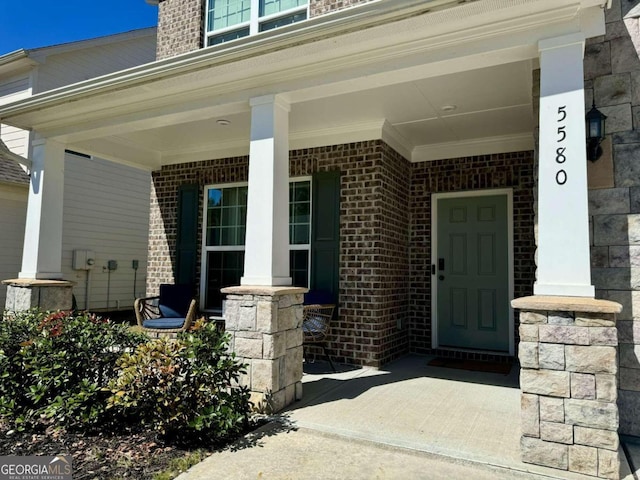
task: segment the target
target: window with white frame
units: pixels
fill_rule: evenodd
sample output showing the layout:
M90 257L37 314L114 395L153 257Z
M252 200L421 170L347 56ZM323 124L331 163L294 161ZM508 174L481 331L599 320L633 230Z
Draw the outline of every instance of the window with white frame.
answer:
M307 18L308 0L207 0L205 30L206 37L205 42L207 46L214 45L304 20Z
M218 186L209 186L205 188L202 265L202 308L207 311L221 311L223 296L219 289L228 286L239 285L243 272L246 229L247 196L248 190L247 184L229 184ZM308 287L310 267L311 201L311 180L297 180L289 183L289 213L290 273L295 286Z

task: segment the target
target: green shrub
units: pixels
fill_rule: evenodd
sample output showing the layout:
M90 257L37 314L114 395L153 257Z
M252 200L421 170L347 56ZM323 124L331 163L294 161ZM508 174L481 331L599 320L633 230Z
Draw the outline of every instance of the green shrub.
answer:
M112 394L109 404L124 421L139 422L155 430L165 439L185 444L219 442L238 434L246 427L250 409L249 394L246 388L229 386L237 385L239 376L245 369L228 350L228 336L218 332L214 324L198 323L193 331L180 334L177 340L158 339L138 346L133 352L124 354L118 362L118 376L108 384Z
M105 411L109 394L104 388L116 374L115 367L116 361L126 349L130 349L147 340L145 336L129 331L128 326L116 324L106 319L85 313L73 316L70 312L46 313L31 311L17 314L0 322L0 414L19 428L31 428L53 424L73 429L89 429L105 423L107 419Z

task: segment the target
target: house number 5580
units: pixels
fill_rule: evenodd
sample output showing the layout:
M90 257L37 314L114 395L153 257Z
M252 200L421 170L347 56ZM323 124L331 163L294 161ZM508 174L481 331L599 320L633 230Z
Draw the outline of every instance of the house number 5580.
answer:
M564 145L567 137L565 121L567 117L566 105L558 108L558 116L557 123L559 124L557 130L557 144L560 144L556 149L556 156L555 160L557 164L561 165L565 163L566 159L565 153L566 149ZM558 185L564 185L567 181L567 172L562 168L557 171L555 180Z

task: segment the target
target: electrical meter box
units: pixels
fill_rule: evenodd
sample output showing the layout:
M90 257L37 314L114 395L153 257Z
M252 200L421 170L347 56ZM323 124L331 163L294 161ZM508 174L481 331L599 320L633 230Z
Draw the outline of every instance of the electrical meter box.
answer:
M74 250L73 255L72 268L75 270L91 270L95 263L95 255L93 251L89 250Z

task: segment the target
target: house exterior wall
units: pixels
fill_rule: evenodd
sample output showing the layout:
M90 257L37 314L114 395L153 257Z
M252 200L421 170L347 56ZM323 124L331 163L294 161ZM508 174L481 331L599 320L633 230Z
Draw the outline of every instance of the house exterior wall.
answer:
M309 17L311 18L346 8L355 6L373 1L374 0L309 0Z
M0 279L16 278L20 269L22 254L28 194L28 185L20 185L0 184L0 224L3 228L0 228ZM0 313L4 309L7 286L0 284Z
M150 173L97 158L87 158L67 153L65 157L65 170L62 254L62 270L65 279L75 281L74 291L79 307L97 310L132 307L134 299L144 293L146 277L148 224L149 219ZM117 41L94 44L68 51L57 51L59 47L43 48L28 53L44 60L31 71L0 79L0 104L25 98L34 94L151 61L155 59L155 38L151 31L146 34L136 33L130 38L118 37ZM0 279L17 278L21 266L28 188L27 184L20 190L0 184L0 200L9 190L12 195L11 200L0 204L0 224L12 226L0 232ZM2 139L12 151L25 157L29 156L30 132L2 124L0 132ZM86 299L86 272L72 269L73 249L94 250L96 263L90 275L88 303ZM111 259L118 261L118 269L109 274L101 268ZM6 287L2 286L0 293L0 311L4 306ZM137 287L134 287L133 259L139 260L139 268L135 274Z
M26 72L11 76L0 81L0 104L4 104L23 99L31 95L31 82L30 73ZM24 156L28 153L29 132L15 127L0 123L0 138L12 152Z
M309 176L316 172L340 170L341 174L340 257L340 296L338 317L332 325L331 351L337 360L360 365L379 366L406 352L431 352L430 327L430 198L432 193L491 188L514 188L515 296L530 295L533 283L533 154L526 152L411 164L381 140L290 151L290 173L292 177ZM198 184L202 203L204 185L247 182L248 162L247 156L201 162L169 165L153 173L147 294L156 294L160 283L174 282L177 197L180 184Z
M206 0L161 0L158 7L158 37L156 58L160 60L200 49L204 46L203 40L204 36ZM309 18L329 13L346 8L366 3L374 0L309 0Z
M637 18L623 19L638 2L614 0L611 9L606 11L606 35L588 41L585 54L585 94L586 106L589 110L594 99L598 109L608 117L606 123L607 138L603 143L603 156L594 163L589 162L589 209L591 228L591 248L592 280L598 298L613 300L623 305L623 311L618 317L619 352L620 356L619 383L620 433L640 435L640 280L640 135L640 61L638 57L640 50L640 28Z
M65 174L62 251L62 268L65 279L75 281L74 293L79 307L94 310L131 308L136 297L143 297L145 291L149 222L150 172L95 158L87 158L67 153L65 159ZM73 269L73 253L76 249L93 251L95 255L95 264L89 275L89 299L86 290L87 271ZM117 260L117 270L109 272L106 268L108 260ZM133 259L140 261L137 272L132 267Z
M533 208L534 198L534 165L533 152L528 151L425 162L412 164L410 204L411 220L410 257L411 269L410 324L411 351L421 353L435 353L442 356L460 356L462 353L443 350L432 350L431 301L431 195L435 193L456 192L473 190L511 188L513 192L514 269L514 298L531 295L535 276L534 256L535 252ZM468 353L464 356L482 360L505 360L505 357L483 354ZM518 321L516 317L515 322L516 346Z
M37 77L34 87L34 94L46 91L113 72L126 69L154 61L156 40L154 35L150 34L121 41L99 45L48 56L45 62L37 67Z
M203 47L204 27L205 0L162 0L158 6L157 61L199 49Z
M340 267L340 306L338 318L332 328L333 340L330 346L337 360L358 364L377 366L409 350L408 327L397 328L398 320L404 321L408 307L408 214L406 210L410 166L408 162L380 140L366 142L290 151L290 173L292 177L308 176L316 172L341 170L341 209L340 228L341 244ZM203 187L212 184L246 182L248 177L248 157L226 159L166 166L152 174L153 180L151 209L148 295L155 294L160 283L173 282L175 262L177 193L180 185L194 183L200 186L202 203Z

